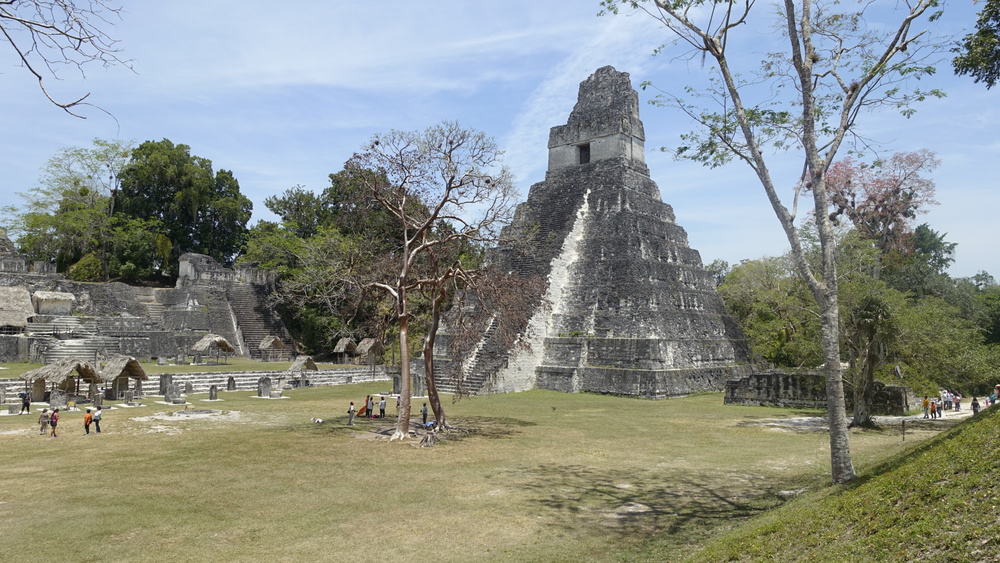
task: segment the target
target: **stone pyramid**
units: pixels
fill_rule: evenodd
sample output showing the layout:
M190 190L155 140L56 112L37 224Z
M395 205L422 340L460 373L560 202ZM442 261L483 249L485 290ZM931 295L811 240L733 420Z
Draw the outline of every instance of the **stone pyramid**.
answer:
M528 244L500 248L498 259L505 268L526 275L537 275L547 281L544 295L537 296L538 307L520 335L532 343L530 349L504 349L491 341L488 330L472 357L464 359L464 388L470 392L501 392L540 388L571 392L586 391L656 398L723 389L727 379L749 371L744 339L726 315L710 274L703 268L699 253L688 246L686 231L676 224L672 208L663 202L644 161L644 130L638 114L638 95L631 86L629 75L606 65L581 83L578 100L566 124L551 128L546 180L533 185L505 234L511 239L526 239Z

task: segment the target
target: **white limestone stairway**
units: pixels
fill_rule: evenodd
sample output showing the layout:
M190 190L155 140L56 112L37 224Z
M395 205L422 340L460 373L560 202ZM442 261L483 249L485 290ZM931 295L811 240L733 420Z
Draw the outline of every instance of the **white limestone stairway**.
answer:
M78 359L93 362L96 357L110 355L119 352L119 340L111 337L91 337L78 339L51 339L43 355L45 363L53 363L65 359Z
M243 284L234 284L228 290L228 297L237 321L238 327L241 332L250 357L257 359L261 358L260 344L263 339L270 336L275 336L281 338L290 354L293 346L278 318L271 308L266 305L265 299L255 286Z

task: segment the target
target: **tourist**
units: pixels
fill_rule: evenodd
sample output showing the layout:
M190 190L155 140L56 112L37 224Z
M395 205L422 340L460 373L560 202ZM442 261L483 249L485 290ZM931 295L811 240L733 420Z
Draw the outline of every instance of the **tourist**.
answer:
M427 404L425 401L421 409L422 421L422 425L426 427L428 415L428 409Z
M960 406L962 397L961 396L961 395L957 393L953 395L953 407L956 412L960 411Z
M930 401L930 418L935 419L939 417L937 399L935 399Z
M43 410L40 415L38 421L40 428L40 435L45 435L49 424L50 414L49 416L48 410L43 408Z
M977 415L979 413L980 409L980 404L975 396L973 396L971 404L973 415Z
M355 405L352 400L349 405L348 413L349 417L348 425L354 425L353 421L355 416L356 410Z
M373 396L369 396L368 401L366 406L369 420L374 418L374 410L375 404Z
M30 405L31 401L30 394L26 392L22 392L20 395L21 401L21 409L18 415L26 413L30 414Z
M385 413L386 403L384 396L381 396L378 404L379 408L379 418L383 418L385 417Z
M930 418L929 415L929 400L927 395L923 399L922 403L923 413L924 413L923 418L926 419Z
M93 417L91 409L87 408L83 418L83 422L86 436L90 434L90 426L93 421Z
M96 411L93 418L93 422L95 426L96 433L101 433L101 428L100 424L102 419L103 410L102 406L97 406Z
M59 418L59 409L57 408L53 410L49 419L49 425L51 429L50 437L54 438L57 437L57 426Z

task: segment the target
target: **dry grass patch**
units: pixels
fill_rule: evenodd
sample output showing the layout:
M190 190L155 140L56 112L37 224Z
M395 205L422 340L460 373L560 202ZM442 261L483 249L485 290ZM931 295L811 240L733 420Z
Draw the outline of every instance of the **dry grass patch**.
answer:
M418 448L377 438L393 421L359 419L354 427L346 426L346 404L385 390L385 383L288 391L291 401L252 400L247 392L220 393L222 403L192 403L240 415L199 420L162 414L173 410L161 404L106 413L107 434L82 436L80 413L67 413L58 440L27 434L3 435L0 518L5 522L5 538L13 545L32 545L32 557L116 560L202 561L274 558L281 560L341 560L368 553L421 560L572 560L657 559L677 549L691 549L712 535L779 504L799 490L819 488L828 473L827 437L821 433L785 433L743 423L749 420L802 415L796 410L722 406L719 393L658 402L594 395L572 395L542 391L474 398L447 405L457 430L433 448ZM893 432L856 433L854 447L862 468L902 448ZM34 425L23 417L0 417L0 434ZM933 433L907 436L907 445Z

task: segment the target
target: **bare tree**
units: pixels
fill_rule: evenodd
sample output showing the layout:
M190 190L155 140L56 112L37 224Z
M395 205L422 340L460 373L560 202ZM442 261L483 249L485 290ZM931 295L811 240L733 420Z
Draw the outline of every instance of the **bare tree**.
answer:
M76 117L86 118L75 111L78 106L85 105L90 93L65 101L58 100L49 91L45 83L46 76L59 80L58 67L72 67L84 77L84 67L95 62L106 67L118 64L131 68L130 62L121 58L117 40L113 39L106 30L115 21L120 19L121 7L107 0L0 0L0 37L8 43L24 68L35 78L42 93L51 103Z
M435 269L432 254L460 241L481 242L496 240L502 227L509 222L513 210L512 197L514 192L508 171L500 165L500 151L494 141L482 133L464 129L454 122L446 122L419 132L392 132L375 136L362 152L355 155L345 167L365 188L368 195L376 200L398 220L402 236L399 250L392 258L395 262L394 277L367 282L367 286L379 288L388 294L394 302L399 331L401 389L400 413L393 439L409 437L411 403L410 354L408 339L409 323L411 319L410 293L422 288L430 288L440 314L442 280L452 279L461 272L461 264L439 262ZM433 350L433 337L429 344Z
M827 185L827 172L846 140L866 149L868 143L855 128L864 111L892 107L909 116L912 103L942 93L934 90L905 89L910 80L930 75L940 47L915 27L936 18L936 0L908 0L895 5L904 12L896 24L886 27L868 26L868 11L879 3L868 1L829 2L784 0L778 3L779 28L788 43L784 51L769 54L746 73L737 68L744 56L730 58L730 45L737 43L752 14L774 10L770 2L757 9L755 0L603 0L605 9L614 13L622 4L642 11L662 23L691 56L712 60L713 84L702 94L713 107L693 104L676 95L666 94L661 100L684 111L701 127L682 137L686 144L676 149L677 154L715 167L735 158L744 161L756 175L790 244L792 258L799 275L806 281L820 309L826 380L833 482L847 482L855 477L850 452L839 343L838 289L835 228L830 217L831 195ZM821 255L819 268L812 267L807 259L795 224L800 193L811 192ZM802 158L800 179L791 185L791 206L786 206L768 163L770 150L797 150Z

